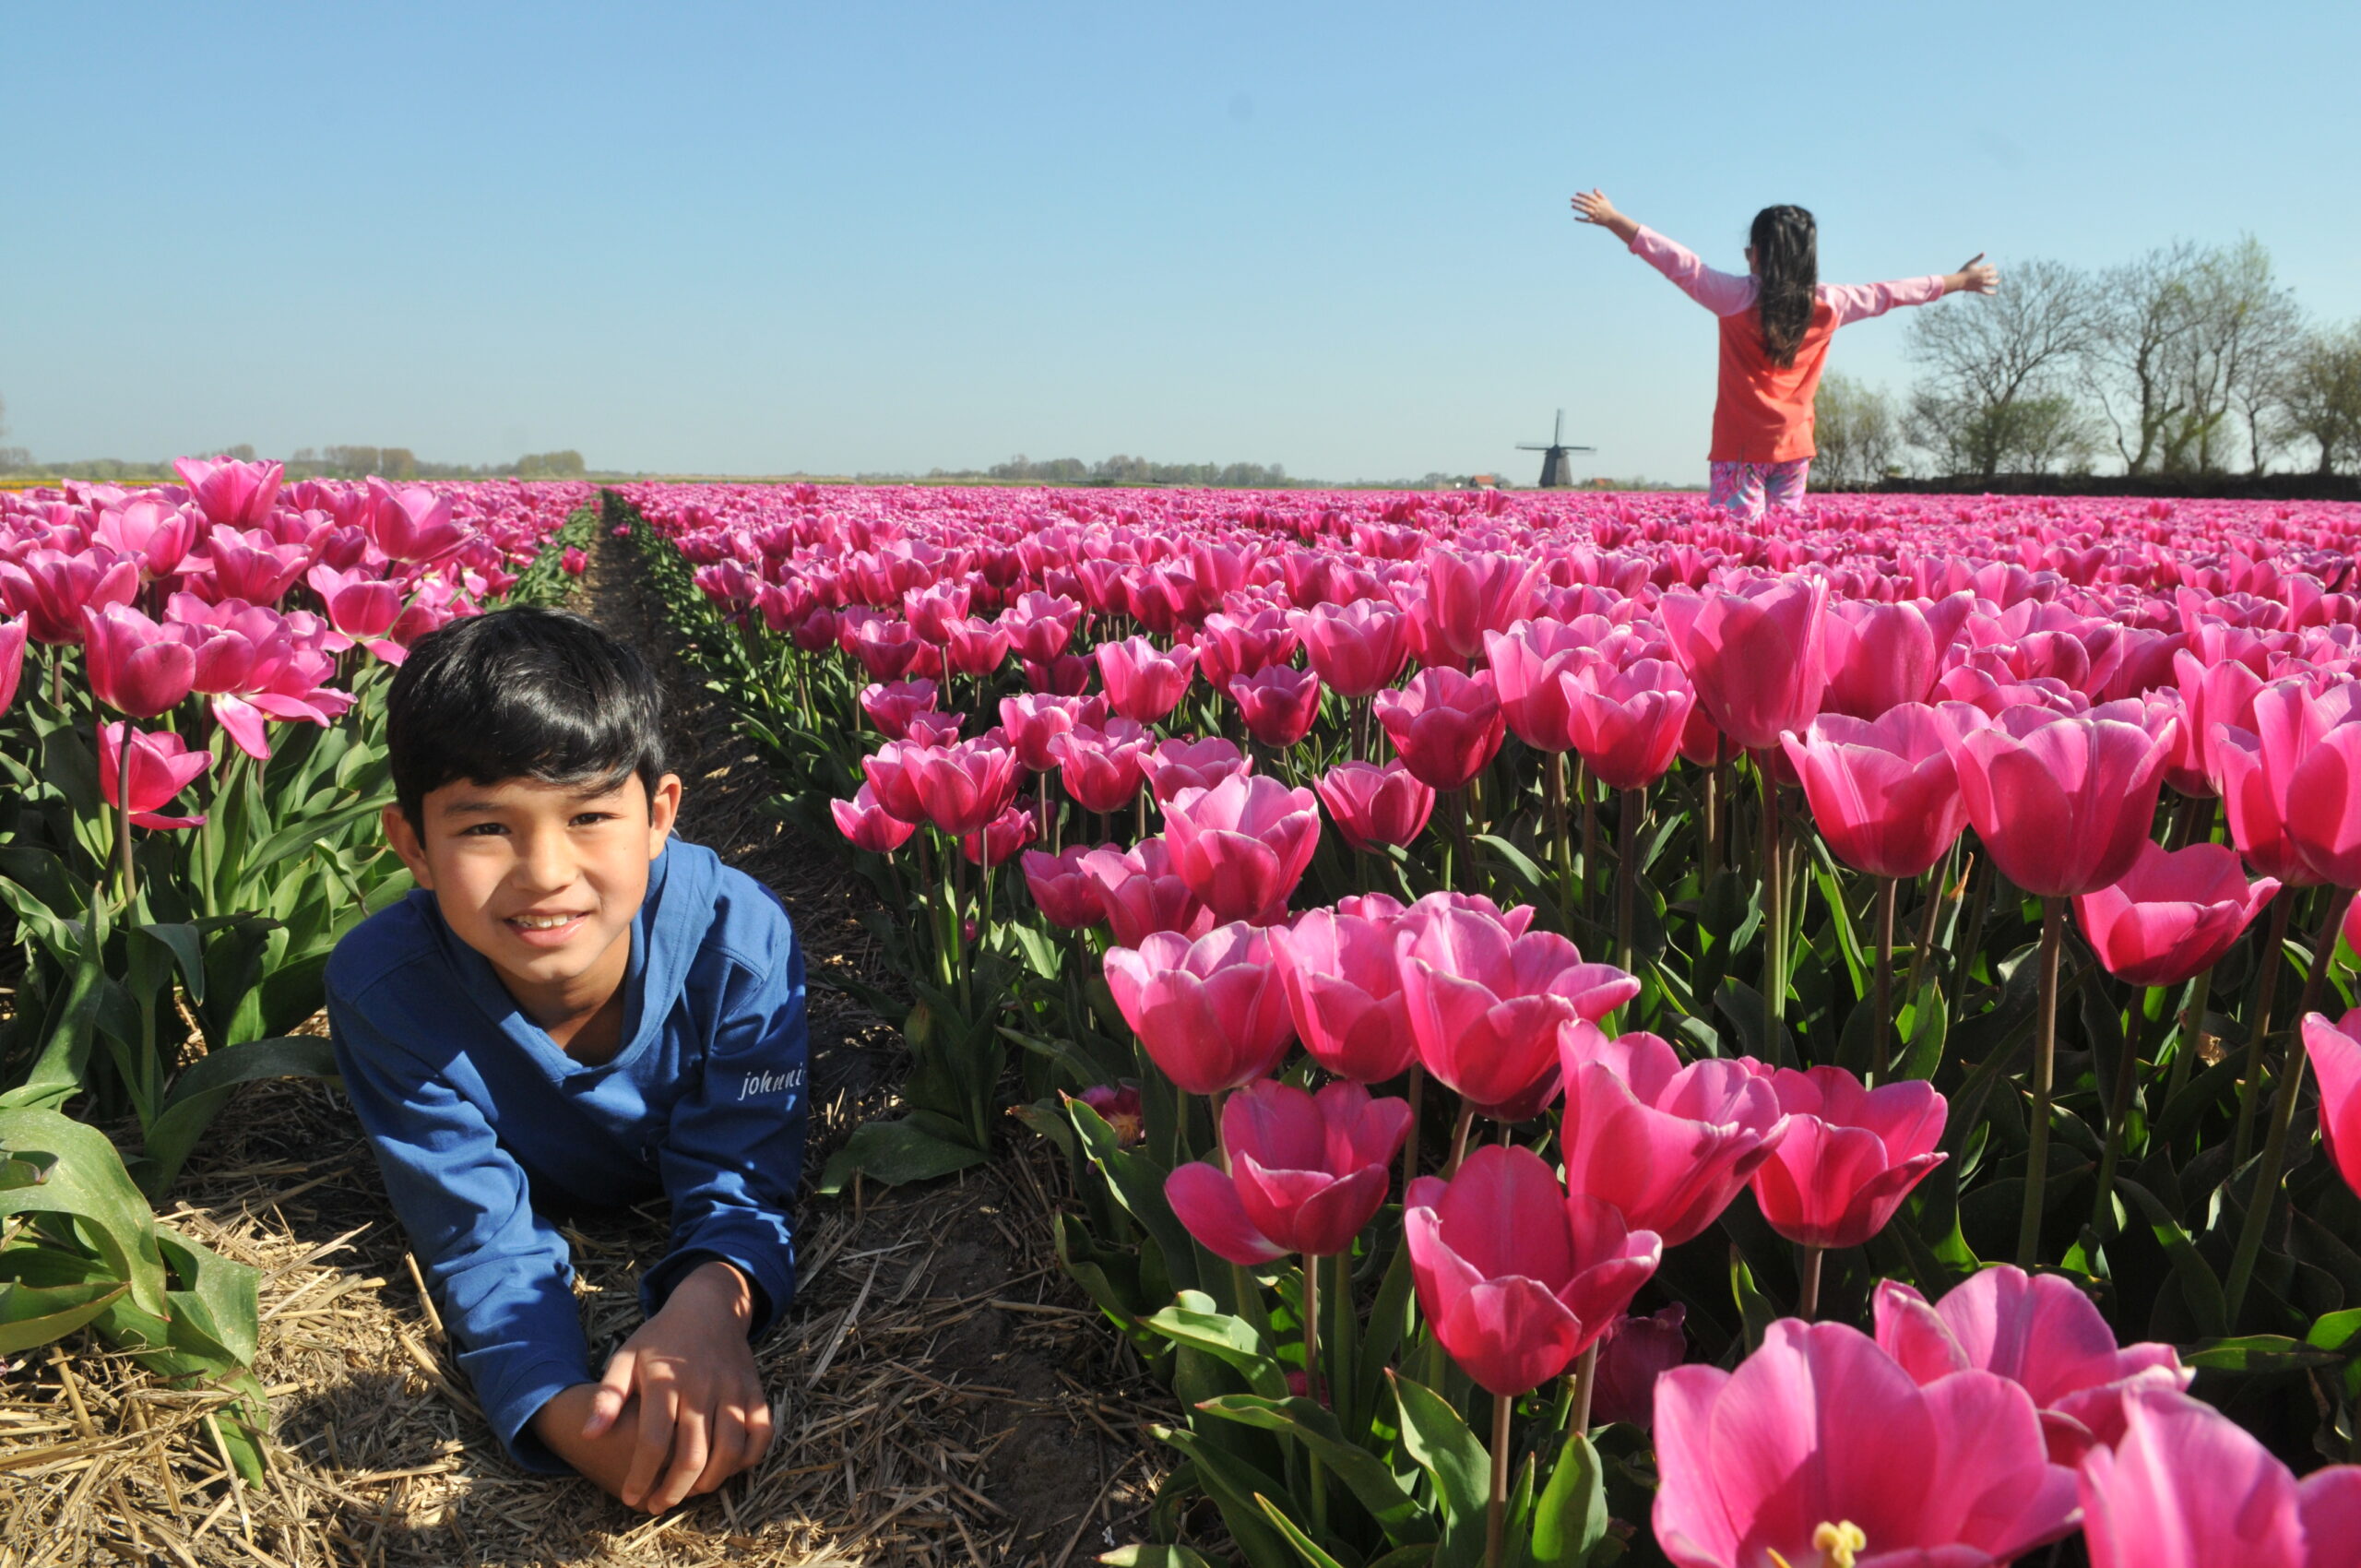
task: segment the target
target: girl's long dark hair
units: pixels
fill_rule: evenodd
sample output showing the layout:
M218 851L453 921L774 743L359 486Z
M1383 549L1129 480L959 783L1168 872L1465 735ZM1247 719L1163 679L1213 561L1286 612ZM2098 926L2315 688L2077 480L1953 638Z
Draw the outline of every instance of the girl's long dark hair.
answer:
M1809 325L1816 302L1817 267L1815 220L1809 211L1791 204L1763 208L1753 220L1750 237L1759 285L1758 299L1762 349L1769 360L1784 368L1792 365Z

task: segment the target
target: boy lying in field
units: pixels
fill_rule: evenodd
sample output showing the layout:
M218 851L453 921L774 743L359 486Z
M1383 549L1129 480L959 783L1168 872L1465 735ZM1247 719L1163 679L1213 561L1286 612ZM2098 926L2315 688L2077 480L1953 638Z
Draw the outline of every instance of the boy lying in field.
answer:
M752 1466L772 1441L772 1421L751 1348L789 1301L794 1280L789 1204L798 1180L807 1120L805 972L787 915L769 892L701 847L668 842L682 787L663 766L658 686L639 657L579 617L523 608L457 621L420 640L391 687L388 736L396 797L383 826L420 887L346 936L326 968L329 1015L341 1074L464 1367L498 1436L528 1468L578 1471L634 1507L659 1513ZM641 1277L645 1324L594 1373L575 1296L568 1250L546 1208L637 1202L660 1191L671 1204L670 1248Z

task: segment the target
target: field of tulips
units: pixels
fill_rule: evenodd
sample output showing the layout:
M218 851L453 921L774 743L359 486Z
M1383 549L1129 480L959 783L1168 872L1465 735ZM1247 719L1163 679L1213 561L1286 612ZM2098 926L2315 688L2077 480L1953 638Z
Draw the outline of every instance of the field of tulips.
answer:
M223 1102L243 1083L291 1075L333 1075L326 1037L292 1032L320 1008L322 969L337 938L411 885L374 822L391 794L382 740L386 674L416 636L501 600L556 600L595 524L587 485L282 483L279 466L183 459L180 484L134 491L87 485L0 493L0 888L11 949L8 1015L0 1023L0 1359L88 1327L176 1387L225 1387L239 1396L219 1420L224 1453L258 1484L266 1401L250 1371L258 1332L255 1273L154 1222L152 1213Z
M975 1163L1018 1121L1061 1150L1073 1182L1050 1224L1066 1267L1187 1412L1152 1534L1109 1562L1311 1568L1648 1561L1719 1568L2011 1561L2283 1565L2361 1562L2361 1034L2347 920L2361 876L2361 606L2351 576L2361 507L1946 497L1820 498L1806 519L1744 533L1687 497L952 491L648 486L610 494L697 662L776 770L785 813L842 839L882 900L877 931L909 993L861 993L900 1019L914 1059L899 1119L862 1128L825 1180L915 1181Z

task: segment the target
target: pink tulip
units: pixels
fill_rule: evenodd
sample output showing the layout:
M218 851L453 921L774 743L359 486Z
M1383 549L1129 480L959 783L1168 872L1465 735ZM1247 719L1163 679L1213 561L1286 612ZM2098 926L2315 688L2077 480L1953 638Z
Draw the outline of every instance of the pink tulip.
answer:
M1387 1169L1409 1131L1408 1105L1399 1099L1373 1099L1357 1083L1333 1082L1315 1094L1275 1079L1253 1081L1223 1102L1222 1140L1230 1170L1200 1161L1180 1167L1169 1176L1165 1190L1177 1218L1210 1250L1230 1261L1252 1265L1289 1252L1320 1258L1347 1251L1382 1205L1389 1187Z
M1266 609L1243 618L1218 612L1206 617L1199 634L1198 671L1216 691L1228 691L1234 680L1291 662L1300 639L1284 610Z
M1772 1084L1736 1061L1704 1059L1683 1067L1669 1044L1655 1035L1636 1031L1610 1040L1590 1022L1577 1020L1560 1027L1559 1049L1566 1099L1560 1136L1561 1160L1570 1190L1590 1194L1614 1205L1633 1227L1656 1232L1667 1247L1690 1241L1712 1226L1778 1145L1788 1126Z
M331 652L341 652L354 646L364 646L373 656L396 666L407 658L407 650L387 636L402 610L401 591L395 584L359 569L347 573L321 564L311 567L304 579L325 606L333 635L323 640L321 647Z
M1398 758L1381 765L1350 761L1339 764L1315 782L1314 790L1350 848L1362 853L1385 846L1405 847L1416 839L1430 819L1436 797L1433 790L1415 777Z
M1320 715L1322 689L1317 673L1283 665L1270 665L1252 674L1238 676L1225 688L1240 708L1242 720L1252 739L1280 751L1302 742Z
M204 519L180 508L155 501L136 501L102 513L92 533L94 542L138 562L143 577L152 580L172 576L198 539Z
M2347 1568L2361 1557L2361 1466L2330 1466L2317 1470L2300 1481L2252 1435L2208 1405L2169 1388L2141 1389L2124 1400L2125 1432L2116 1445L2094 1449L2082 1462L2078 1488L2089 1559L2094 1568Z
M2030 1276L2011 1265L1986 1266L1930 1305L1917 1290L1897 1280L1882 1280L1873 1295L1877 1343L1922 1386L1970 1368L2002 1375L2023 1387L2040 1413L2049 1456L2056 1463L2073 1466L2096 1443L2111 1443L2122 1434L2125 1395L2140 1387L2185 1388L2194 1376L2171 1346L2149 1341L2119 1348L2114 1334L2087 1296L2061 1276Z
M2120 980L2136 986L2177 986L2189 980L2222 957L2279 889L2279 882L2267 877L2248 885L2236 853L2225 846L2200 842L2171 852L2152 841L2142 841L2133 866L2116 883L2074 898L2075 918L2103 966Z
M1821 630L1827 681L1821 711L1870 721L1900 705L1926 703L1942 667L1942 656L1956 637L1973 602L1972 596L1963 592L1936 602L1905 601L1886 603L1860 600L1831 600Z
M2209 752L2213 777L2218 787L2230 841L2251 868L2288 887L2318 885L2321 879L2314 873L2287 832L2284 803L2268 771L2260 740L2253 733L2218 722L2213 728Z
M1828 596L1824 579L1792 576L1764 580L1739 588L1666 595L1659 609L1678 661L1690 676L1701 706L1733 743L1756 752L1777 747L1782 732L1803 728L1819 711L1825 680L1821 626Z
M1070 599L1032 590L1020 596L1014 608L1002 612L999 623L1011 633L1011 646L1022 659L1034 663L1046 663L1063 655L1081 616L1083 607Z
M880 804L870 784L860 785L852 800L833 799L830 802L832 816L842 834L858 848L871 852L890 854L907 841L916 826L888 813Z
M914 772L914 787L928 821L945 836L961 838L984 827L1011 805L1015 790L1015 754L983 738L946 746L923 748L908 754L907 766Z
M1007 656L1012 641L1006 629L979 619L966 618L945 621L945 660L953 673L973 677L984 677L998 670Z
M1937 1150L1947 1114L1947 1101L1926 1080L1901 1080L1870 1089L1839 1066L1820 1065L1804 1072L1781 1068L1770 1079L1789 1123L1785 1136L1752 1177L1752 1190L1764 1218L1778 1234L1801 1245L1826 1249L1859 1245L1881 1229L1914 1186L1947 1157Z
M1155 932L1176 932L1193 941L1214 929L1214 916L1175 872L1165 839L1160 835L1142 840L1126 852L1107 845L1086 851L1080 862L1099 885L1105 918L1117 945L1137 948Z
M2326 1154L2355 1194L2361 1194L2361 1008L2356 1008L2333 1024L2324 1014L2310 1014L2301 1021L2306 1051L2319 1083L2320 1134Z
M1512 932L1501 921L1478 909L1439 907L1421 911L1396 933L1396 953L1411 1028L1425 1069L1484 1115L1511 1123L1534 1116L1558 1091L1558 1028L1576 1016L1595 1021L1638 994L1640 981L1611 966L1584 962L1573 944L1551 932Z
M1074 844L1056 856L1027 849L1022 859L1022 873L1036 906L1050 923L1067 930L1082 930L1105 922L1105 905L1099 883L1084 863L1089 847Z
M872 683L860 691L858 700L862 712L884 736L890 740L907 740L913 717L932 712L936 707L938 685L931 680L911 680L887 683Z
M1419 1305L1442 1347L1478 1384L1502 1397L1520 1396L1562 1372L1608 1330L1658 1265L1662 1244L1651 1231L1630 1230L1612 1206L1584 1194L1567 1194L1541 1158L1522 1146L1488 1145L1470 1152L1452 1180L1422 1177L1411 1183L1405 1200L1404 1227Z
M928 814L916 788L917 772L910 763L930 748L910 742L889 740L873 754L860 758L860 767L876 803L894 817L914 826L928 821Z
M1379 693L1372 709L1406 768L1422 782L1438 790L1456 790L1470 782L1500 749L1505 737L1505 724L1489 670L1469 678L1452 668L1430 668L1414 676L1406 687Z
M1267 933L1241 921L1216 927L1195 942L1171 932L1148 934L1136 948L1110 947L1104 958L1104 972L1118 1008L1157 1065L1185 1093L1212 1096L1273 1072L1294 1037L1284 990L1272 959Z
M1591 664L1604 662L1586 635L1554 619L1521 621L1505 631L1485 634L1486 656L1508 728L1528 746L1547 753L1562 753L1573 747L1567 728L1570 690L1563 679Z
M1396 606L1379 599L1360 599L1346 605L1318 604L1296 621L1310 664L1327 688L1347 698L1369 697L1390 684L1408 658L1407 620Z
M12 706L19 685L30 624L26 617L19 616L0 624L0 715L5 715Z
M1212 789L1183 789L1165 806L1166 837L1178 873L1219 921L1242 921L1267 926L1281 918L1318 845L1319 818L1316 798L1309 789L1291 789L1268 777L1235 773Z
M920 656L928 649L916 629L907 622L872 619L859 624L852 631L849 650L873 682L894 682L921 665Z
M277 501L285 471L281 463L251 463L224 458L213 461L184 457L172 464L208 519L219 527L251 528L267 518Z
M260 529L244 532L217 527L207 540L206 552L210 573L196 584L212 600L240 600L254 605L276 606L310 563L309 552L302 546L281 545Z
M1417 1057L1394 949L1394 920L1322 909L1300 915L1291 927L1272 927L1271 941L1298 1037L1316 1063L1336 1076L1365 1084L1382 1082L1403 1074Z
M1466 553L1437 547L1427 550L1421 559L1425 576L1409 579L1401 589L1411 650L1427 667L1463 670L1484 649L1484 633L1502 631L1529 615L1542 568L1538 558L1488 552Z
M1799 776L1814 821L1836 858L1855 868L1883 878L1914 878L1926 873L1946 854L1966 824L1967 811L1940 717L1933 708L1911 701L1892 706L1873 721L1825 713L1800 732L1783 737L1784 751Z
M2137 704L2112 704L2072 718L2028 706L2012 707L1946 741L1969 818L1998 868L2023 891L2040 897L2071 897L2113 884L2130 870L2149 833L2172 742L2171 719L2158 734L2140 723Z
M2076 1507L2075 1472L2047 1461L2034 1404L2022 1387L1988 1372L1964 1371L1922 1389L1868 1336L1846 1325L1789 1320L1770 1324L1760 1348L1731 1372L1698 1363L1675 1367L1655 1381L1654 1434L1661 1480L1653 1513L1657 1543L1679 1568L1766 1568L1774 1562L1887 1568L1977 1568L2009 1562L2071 1532Z
M1568 708L1568 736L1594 776L1617 790L1643 789L1659 779L1674 761L1695 695L1679 667L1662 660L1643 659L1617 671L1598 666L1566 672L1561 678Z
M1210 788L1237 774L1252 772L1252 763L1235 743L1218 735L1192 741L1176 738L1163 741L1143 755L1143 768L1154 797L1159 805L1166 805L1182 790Z
M961 853L972 864L997 868L1038 837L1038 825L1034 814L1012 804L978 830L963 835L960 840Z
M1145 760L1155 742L1154 737L1131 719L1111 717L1103 729L1074 728L1050 739L1047 750L1059 763L1063 789L1081 809L1107 814L1133 804L1142 788Z
M936 583L905 589L900 601L903 615L921 640L940 646L948 640L950 625L967 615L971 593L963 584Z
M1159 649L1146 637L1133 637L1100 645L1095 651L1096 663L1110 706L1120 716L1145 725L1161 720L1178 706L1192 681L1196 655L1192 648Z
M424 485L394 486L374 477L367 482L374 504L363 521L372 540L388 559L398 562L421 563L436 560L458 549L469 538L469 530L454 522L451 498L438 494Z
M1686 1307L1675 1302L1651 1315L1624 1315L1614 1321L1597 1341L1599 1354L1595 1364L1592 1406L1593 1421L1601 1425L1623 1423L1645 1428L1652 1420L1655 1384L1660 1374L1686 1361L1689 1348L1685 1328Z
M208 768L213 759L209 752L190 749L180 735L168 731L150 733L130 729L130 819L135 826L151 829L170 830L203 826L205 815L170 816L160 814L160 809ZM101 798L108 807L121 806L123 751L127 724L118 721L101 726L98 732L98 760Z
M140 588L139 564L131 558L104 559L101 551L72 554L51 549L32 549L14 560L0 558L0 598L9 609L26 617L30 639L47 646L80 645L85 636L84 611L129 604Z
M581 577L587 571L588 561L587 552L577 547L568 547L561 553L560 569L568 576Z
M105 706L135 719L153 719L172 709L191 694L196 677L196 652L177 626L160 626L137 611L119 604L84 611L86 671L92 695Z
M2281 806L2287 838L2309 870L2322 881L2345 889L2361 888L2361 682L2344 682L2315 694L2301 681L2281 681L2262 689L2255 702L2256 731L2272 794Z
M999 708L1001 722L1024 767L1034 773L1048 773L1061 765L1049 745L1055 737L1077 727L1095 729L1102 727L1109 713L1102 697L1083 698L1030 693L1001 699Z
M1051 694L1070 697L1078 697L1087 691L1094 667L1091 660L1079 655L1066 654L1049 660L1025 659L1022 666L1027 686L1036 693Z

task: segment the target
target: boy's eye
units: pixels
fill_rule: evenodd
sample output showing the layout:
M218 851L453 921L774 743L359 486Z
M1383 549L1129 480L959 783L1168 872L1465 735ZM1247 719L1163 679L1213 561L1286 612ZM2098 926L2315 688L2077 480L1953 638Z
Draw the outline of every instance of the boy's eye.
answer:
M599 811L577 813L571 820L571 826L592 826L612 820L615 814Z
M486 837L504 834L506 830L505 826L495 822L484 822L472 825L459 830L459 837Z

